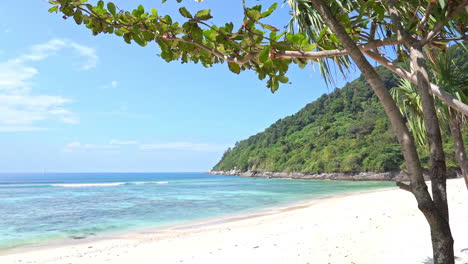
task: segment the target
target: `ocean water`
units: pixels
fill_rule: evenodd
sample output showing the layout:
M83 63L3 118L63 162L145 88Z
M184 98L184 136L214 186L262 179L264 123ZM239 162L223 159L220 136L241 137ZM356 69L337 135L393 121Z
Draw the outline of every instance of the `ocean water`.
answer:
M361 182L248 178L232 176L209 175L202 173L49 173L45 174L0 174L0 249L46 242L51 240L95 236L103 233L177 224L202 219L246 212L286 204L304 199L317 198L354 191L388 187L394 184L386 182Z

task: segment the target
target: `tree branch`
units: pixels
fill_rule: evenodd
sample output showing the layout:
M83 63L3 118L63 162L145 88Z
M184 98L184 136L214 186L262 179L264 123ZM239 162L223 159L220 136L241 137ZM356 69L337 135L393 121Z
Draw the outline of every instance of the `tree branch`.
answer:
M450 13L445 19L441 19L438 24L434 27L432 31L429 32L426 38L422 41L422 45L425 45L438 35L440 31L445 25L446 21L450 20L453 17L465 9L465 8L468 4L468 0L462 0L462 2L455 8Z
M371 58L376 61L402 78L408 80L414 84L417 84L417 78L413 75L407 71L386 59L385 57L380 54L370 51L365 51L364 53ZM460 112L467 116L468 116L468 106L459 100L454 97L449 93L444 90L440 89L440 87L432 83L431 84L431 92L436 96L443 102Z
M404 28L402 24L400 19L400 15L396 6L395 0L389 0L389 6L388 6L392 24L395 26L397 34L398 40L402 41L404 44L409 45L415 41L416 39L407 32Z
M406 184L401 182L396 182L396 185L401 189L412 193L412 190L411 185Z
M254 58L258 53L258 52L247 53L247 55L242 59L230 57L222 53L203 44L193 41L188 40L178 37L164 37L164 39L169 41L176 40L180 41L185 43L194 45L209 52L215 56L227 62L242 65L248 62Z
M431 14L433 6L435 5L436 1L429 1L429 2L426 8L424 17L421 19L417 26L417 30L420 31L424 25L428 20Z
M337 49L333 50L313 51L278 51L274 54L276 59L293 59L298 58L309 59L326 58L347 55L348 51L345 49ZM185 43L194 45L207 51L211 53L217 57L225 61L242 65L248 62L256 57L260 52L253 52L247 53L247 56L242 59L235 58L233 57L229 57L226 55L203 44L194 41L188 40L178 37L171 37L167 36L163 38L169 41L173 40L177 40ZM380 39L372 41L366 44L358 45L358 47L361 51L365 51L375 49L379 47L399 44L396 38L388 38L384 39Z
M345 49L337 49L333 50L313 51L277 51L275 58L289 59L300 58L309 59L324 58L348 55L349 52ZM380 39L369 42L365 44L357 45L361 51L365 51L375 49L384 46L400 44L400 43L396 38L392 37L393 38Z

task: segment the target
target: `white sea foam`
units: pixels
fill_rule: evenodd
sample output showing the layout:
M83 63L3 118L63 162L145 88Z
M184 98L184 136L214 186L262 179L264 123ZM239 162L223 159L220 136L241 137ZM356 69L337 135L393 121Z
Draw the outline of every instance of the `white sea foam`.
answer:
M170 182L166 181L161 181L155 182L149 181L151 182L130 182L127 184L167 184Z
M52 186L59 187L90 187L109 186L117 186L127 184L124 182L116 182L114 183L82 183L64 184L52 184Z
M106 187L111 186L130 185L150 184L167 184L170 182L166 181L161 181L157 182L124 182L104 183L82 183L62 184L51 184L51 186L58 187L70 187L74 188L79 187Z
M156 182L156 184L167 184L170 182L166 181L159 181L161 182Z

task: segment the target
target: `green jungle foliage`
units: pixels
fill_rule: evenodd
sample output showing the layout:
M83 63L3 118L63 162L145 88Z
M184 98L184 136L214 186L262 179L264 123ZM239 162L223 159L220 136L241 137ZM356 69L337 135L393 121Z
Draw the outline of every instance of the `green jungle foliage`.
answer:
M396 138L393 134L391 126L380 104L367 83L362 76L340 89L336 89L332 93L323 95L315 101L307 105L297 113L279 120L264 131L242 141L236 143L234 148L227 150L213 170L227 171L234 169L245 171L250 170L317 173L332 172L358 172L367 171L380 172L404 168L404 160ZM398 86L399 80L389 71L381 66L375 69L383 79L388 89ZM447 155L447 165L455 166L452 142L446 139ZM428 156L427 151L421 149L420 153L423 164L427 166Z

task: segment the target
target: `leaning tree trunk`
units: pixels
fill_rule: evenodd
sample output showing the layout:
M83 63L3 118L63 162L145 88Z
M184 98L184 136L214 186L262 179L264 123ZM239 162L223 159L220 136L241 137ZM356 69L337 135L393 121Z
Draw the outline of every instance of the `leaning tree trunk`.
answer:
M449 220L448 208L446 190L446 185L447 173L444 149L443 151L442 139L439 122L436 111L433 97L430 93L430 83L428 74L426 68L425 58L420 45L415 40L410 48L411 66L413 75L415 75L417 80L417 85L421 99L423 116L426 132L427 139L429 144L430 162L430 172L432 187L432 194L435 205L443 215L446 220Z
M464 178L467 189L468 189L468 159L466 153L460 126L460 116L457 112L450 108L449 107L450 128L451 134L453 138L455 147L455 153L456 159L460 167L461 173Z
M434 263L454 263L453 248L453 240L449 224L449 215L446 188L447 171L440 127L435 108L434 99L430 92L430 83L428 74L426 68L425 58L420 45L415 40L410 47L411 66L413 74L416 76L418 87L422 103L423 116L430 153L430 174L432 186L432 194L433 202L442 219L436 218L437 221L442 221L441 228L433 229L431 225L432 242L434 257Z
M422 175L422 170L413 137L409 131L399 110L380 77L358 48L345 29L337 20L331 12L326 2L319 0L309 0L311 2L340 41L360 70L368 83L369 83L382 104L387 115L388 116L399 141L407 166L409 176L411 181L410 190L416 198L419 208L426 218L430 226L433 249L434 263L438 264L447 263L454 263L453 241L444 209L441 213L438 206L432 201ZM443 204L443 195L441 198Z

